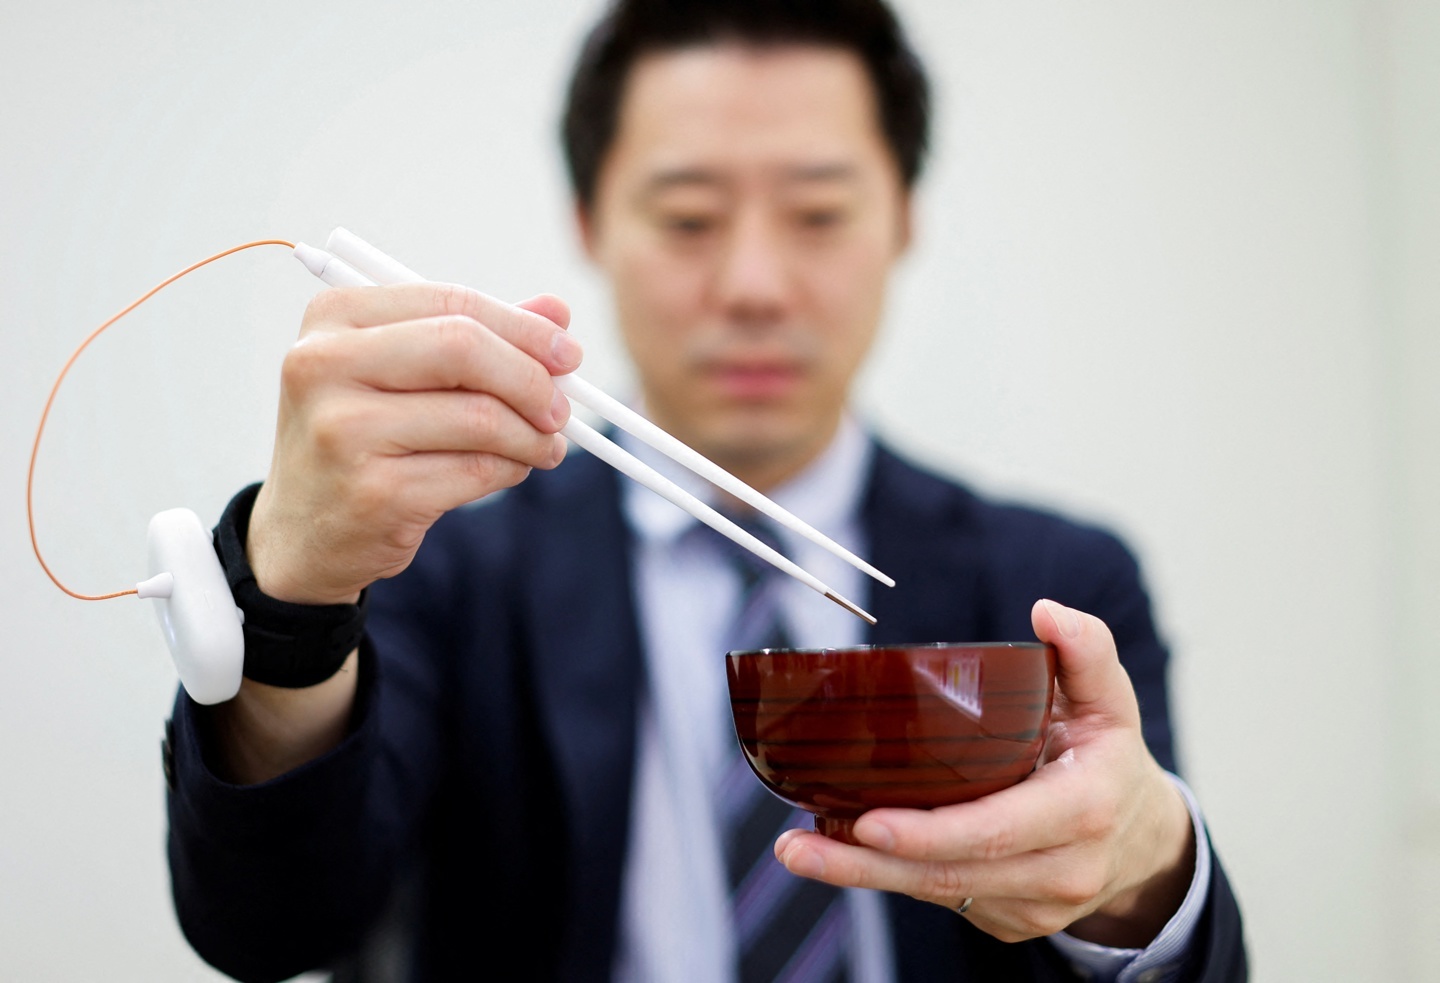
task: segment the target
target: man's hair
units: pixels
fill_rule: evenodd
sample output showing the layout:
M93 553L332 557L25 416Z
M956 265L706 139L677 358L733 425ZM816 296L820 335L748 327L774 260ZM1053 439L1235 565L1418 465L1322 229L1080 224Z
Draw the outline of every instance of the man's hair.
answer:
M587 36L570 83L562 125L564 151L574 194L584 210L592 208L599 168L617 133L620 105L631 68L643 55L688 47L732 42L761 47L806 43L852 51L862 62L873 85L881 130L907 188L913 186L920 173L928 142L930 97L925 71L885 0L616 0Z

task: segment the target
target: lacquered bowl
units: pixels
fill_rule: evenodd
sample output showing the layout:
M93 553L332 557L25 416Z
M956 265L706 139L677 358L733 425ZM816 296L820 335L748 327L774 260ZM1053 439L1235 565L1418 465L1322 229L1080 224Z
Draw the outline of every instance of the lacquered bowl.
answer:
M971 800L1016 784L1032 771L1045 743L1053 692L1056 655L1052 647L1038 643L969 643L855 647L840 649L772 649L728 653L727 670L732 711L741 749L759 780L782 798L815 814L815 830L853 843L849 827L862 812L883 806L927 809Z

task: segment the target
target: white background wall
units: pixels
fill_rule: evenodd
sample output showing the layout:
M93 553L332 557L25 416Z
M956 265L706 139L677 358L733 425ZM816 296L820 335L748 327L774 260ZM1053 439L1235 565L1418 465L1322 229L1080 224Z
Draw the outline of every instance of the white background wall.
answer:
M894 290L888 328L860 396L871 417L900 444L988 490L1042 501L1116 524L1142 553L1171 642L1184 759L1244 905L1256 980L1440 979L1440 727L1429 710L1439 678L1440 519L1433 508L1440 481L1440 5L1422 0L901 2L940 90L937 151L922 196L920 239ZM594 2L207 5L154 2L7 4L0 10L0 401L0 575L7 642L0 651L0 980L211 980L177 932L169 904L158 744L175 680L151 612L132 598L91 605L66 598L42 576L25 541L23 483L31 435L55 372L90 327L171 272L226 245L267 235L318 241L343 223L422 271L514 299L547 289L572 299L594 380L623 389L604 287L575 249L553 131L563 76ZM52 565L80 591L122 590L144 575L144 527L153 511L184 503L212 522L232 491L266 470L279 363L316 283L279 248L234 257L175 286L98 342L72 372L52 416L37 481L39 533Z

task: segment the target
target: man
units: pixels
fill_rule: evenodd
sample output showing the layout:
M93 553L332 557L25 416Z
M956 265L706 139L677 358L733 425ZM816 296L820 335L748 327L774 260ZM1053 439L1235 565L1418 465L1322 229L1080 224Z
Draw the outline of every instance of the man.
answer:
M824 945L804 934L763 973L731 909L714 794L728 744L720 658L743 586L723 551L683 516L585 456L560 464L567 407L550 380L580 364L564 303L546 296L512 307L460 288L426 285L323 292L311 305L285 367L274 460L264 484L237 497L217 531L217 543L247 620L247 679L237 699L204 712L181 695L174 722L171 860L181 924L201 955L242 979L277 979L345 957L372 927L403 871L417 871L413 923L416 979L472 979L497 962L536 979L728 980L738 978L891 979L1239 979L1245 971L1237 908L1173 770L1160 648L1132 560L1111 536L1038 513L986 503L878 448L846 413L847 391L877 328L888 274L909 243L910 197L925 142L925 80L879 0L619 3L593 32L572 86L566 134L583 244L609 278L647 413L665 429L871 558L901 584L872 598L876 642L1037 635L1059 649L1059 690L1047 759L1027 782L977 802L932 811L874 810L855 824L859 847L792 830L775 842L775 857L796 876L855 890L825 895L845 927ZM797 644L860 642L859 623L825 603L781 591L776 605ZM863 586L787 542L853 597Z

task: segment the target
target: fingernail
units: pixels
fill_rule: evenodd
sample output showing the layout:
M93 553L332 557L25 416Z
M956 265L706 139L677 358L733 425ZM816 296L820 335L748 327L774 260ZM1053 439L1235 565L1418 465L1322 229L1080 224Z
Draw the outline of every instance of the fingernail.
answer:
M1072 638L1077 637L1080 632L1080 622L1074 611L1048 599L1044 602L1063 637Z
M854 836L863 844L884 851L890 851L894 846L895 839L893 831L887 826L877 821L858 823L853 827Z
M556 389L553 396L551 410L553 419L557 427L563 427L569 420L571 408L567 398L560 390Z
M572 371L580 365L583 355L583 350L579 344L568 332L562 330L556 332L552 341L552 357L557 367L565 371Z
M799 876L817 878L823 875L825 867L824 860L815 851L811 851L800 848L796 848L789 851L782 861L790 872Z

